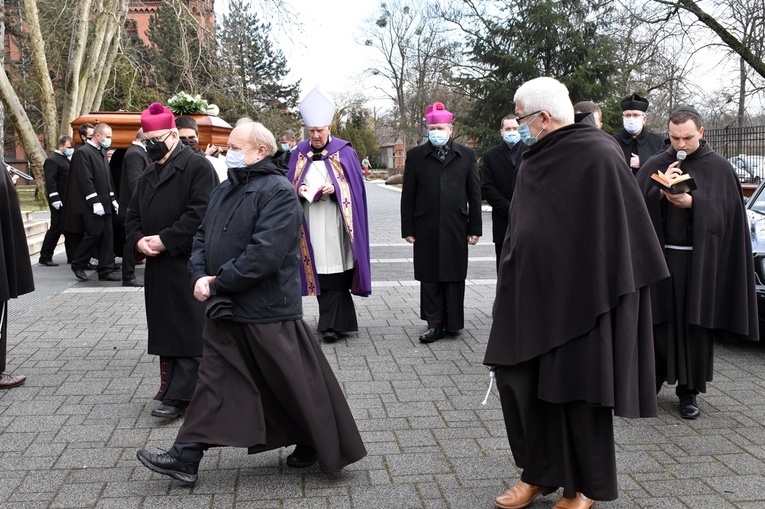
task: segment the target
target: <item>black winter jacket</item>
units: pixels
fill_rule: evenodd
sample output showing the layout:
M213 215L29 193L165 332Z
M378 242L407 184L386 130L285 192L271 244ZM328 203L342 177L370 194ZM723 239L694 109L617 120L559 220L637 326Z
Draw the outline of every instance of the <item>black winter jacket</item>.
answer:
M302 303L299 266L299 245L302 211L295 193L284 172L268 157L250 166L239 169L229 169L229 178L211 193L206 217L195 236L189 266L193 285L202 276L215 275L216 279L210 286L211 294L229 297L233 302L233 321L249 323L267 323L302 319Z

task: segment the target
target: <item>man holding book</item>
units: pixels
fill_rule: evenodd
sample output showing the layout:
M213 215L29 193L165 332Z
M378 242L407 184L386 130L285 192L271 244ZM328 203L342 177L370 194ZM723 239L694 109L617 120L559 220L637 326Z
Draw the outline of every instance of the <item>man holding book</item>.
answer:
M741 188L734 169L726 159L713 151L703 138L704 129L700 115L692 107L682 106L670 114L668 125L671 147L648 160L636 174L656 232L662 245L671 277L652 286L657 393L665 382L676 384L680 417L693 420L701 416L695 396L706 391L706 382L713 380L713 346L715 337L729 336L758 341L758 328L754 273L750 239ZM693 178L690 192L674 193L655 184L658 172L663 173L672 189L681 185L686 174Z

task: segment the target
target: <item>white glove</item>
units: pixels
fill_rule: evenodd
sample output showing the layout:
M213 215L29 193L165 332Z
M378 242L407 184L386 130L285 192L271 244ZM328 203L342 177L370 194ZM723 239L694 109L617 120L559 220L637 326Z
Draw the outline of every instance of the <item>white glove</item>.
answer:
M115 213L117 213L118 215L119 207L118 202L115 200L113 200L112 203Z
M63 204L62 201L55 201L51 204L53 208L57 210L61 208Z
M93 213L99 216L103 216L105 213L105 211L102 204L100 203L95 203L93 206Z

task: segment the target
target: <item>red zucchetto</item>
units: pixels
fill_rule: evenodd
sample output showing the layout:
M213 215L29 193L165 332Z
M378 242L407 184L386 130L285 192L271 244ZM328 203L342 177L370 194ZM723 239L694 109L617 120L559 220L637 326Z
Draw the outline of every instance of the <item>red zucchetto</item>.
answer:
M427 124L451 123L454 115L446 109L442 102L436 102L435 103L427 107L424 114Z
M168 108L160 103L152 103L147 109L142 111L141 116L141 126L144 132L150 132L175 128L176 126L173 112Z

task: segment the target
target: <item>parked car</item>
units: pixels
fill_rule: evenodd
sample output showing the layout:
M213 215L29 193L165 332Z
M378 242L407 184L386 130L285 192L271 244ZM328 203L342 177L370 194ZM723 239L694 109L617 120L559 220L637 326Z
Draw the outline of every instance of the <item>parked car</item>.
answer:
M760 334L761 338L765 337L765 180L763 180L749 199L746 204L746 212L748 217L754 261L755 279L759 321Z
M765 179L765 156L748 156L740 155L729 158L729 160L734 167L741 183L750 184L758 184Z

